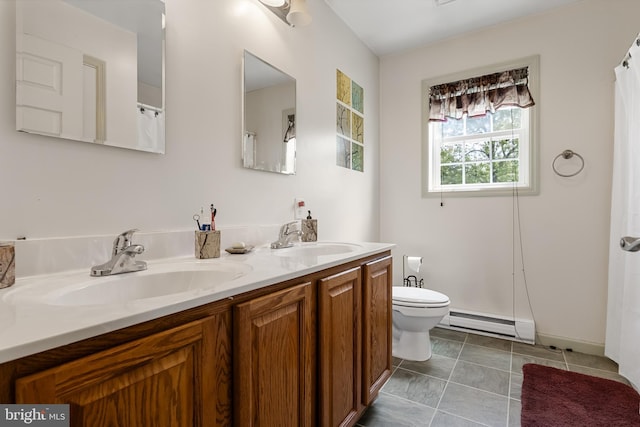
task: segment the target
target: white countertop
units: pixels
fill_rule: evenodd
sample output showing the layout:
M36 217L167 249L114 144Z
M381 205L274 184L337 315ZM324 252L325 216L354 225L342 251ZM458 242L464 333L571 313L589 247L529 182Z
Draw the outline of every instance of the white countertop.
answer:
M148 261L148 270L141 272L124 274L120 276L150 274L154 272L180 269L187 265L201 269L221 263L239 263L246 274L208 290L190 291L158 297L111 304L66 306L47 304L19 298L20 295L52 292L57 288L73 283L92 281L106 281L105 286L117 276L89 278L89 267L79 270L19 278L12 287L0 290L0 364L12 360L168 315L315 272L392 249L395 244L356 242L352 252L330 255L282 256L290 249L278 250L262 247L242 255L232 255L222 251L221 258L198 260L191 256Z

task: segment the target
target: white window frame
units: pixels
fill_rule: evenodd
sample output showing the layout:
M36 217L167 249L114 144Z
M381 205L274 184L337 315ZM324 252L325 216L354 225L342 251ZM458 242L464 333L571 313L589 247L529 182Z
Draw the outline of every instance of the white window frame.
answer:
M422 197L439 197L443 194L459 197L480 196L497 196L512 195L515 188L519 195L533 195L538 194L538 111L540 102L539 95L539 55L516 60L431 79L422 80L422 147L423 151L422 162ZM521 110L523 123L528 122L528 131L519 136L519 182L488 184L440 185L440 143L430 135L429 108L428 94L431 86L514 69L527 67L529 72L529 89L536 105ZM462 136L461 139L472 140L472 139L487 140L487 134ZM511 137L511 131L507 131L507 136Z

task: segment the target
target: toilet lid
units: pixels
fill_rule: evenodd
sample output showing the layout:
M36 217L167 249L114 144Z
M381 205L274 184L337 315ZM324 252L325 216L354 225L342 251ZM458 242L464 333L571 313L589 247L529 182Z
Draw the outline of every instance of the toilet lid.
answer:
M445 295L439 292L427 289L414 287L402 286L394 286L392 289L392 300L397 302L406 303L430 305L433 304L444 304L449 303L449 298Z

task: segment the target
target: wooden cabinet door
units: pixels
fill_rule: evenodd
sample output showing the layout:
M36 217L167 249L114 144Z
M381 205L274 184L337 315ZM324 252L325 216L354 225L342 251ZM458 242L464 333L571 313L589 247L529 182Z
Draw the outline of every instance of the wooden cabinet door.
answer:
M375 398L380 390L391 374L392 326L392 256L388 256L364 265L363 294L363 399L364 405L369 405Z
M354 425L362 408L360 393L361 387L361 267L356 267L320 280L318 284L319 375L320 380L319 407L320 426L347 426Z
M243 427L257 426L300 427L313 425L313 379L315 375L315 366L312 352L315 339L315 321L312 313L314 294L310 281L234 306L234 411L235 425Z
M65 403L71 406L71 426L125 426L207 426L230 425L230 368L228 355L215 355L216 348L226 345L216 341L221 340L228 344L230 334L223 333L229 324L230 315L214 316L165 331L16 380L16 403Z

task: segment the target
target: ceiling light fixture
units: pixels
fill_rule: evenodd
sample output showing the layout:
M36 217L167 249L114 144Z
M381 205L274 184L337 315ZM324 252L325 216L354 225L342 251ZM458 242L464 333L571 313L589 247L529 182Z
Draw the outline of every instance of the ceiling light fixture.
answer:
M290 9L286 17L287 22L293 26L305 26L311 24L312 18L307 9L306 0L291 0Z
M259 0L264 6L289 25L294 27L301 26L305 26L311 24L312 18L308 11L307 7L306 0Z

